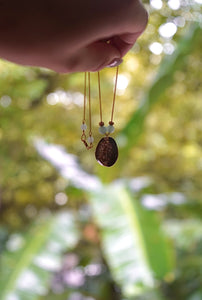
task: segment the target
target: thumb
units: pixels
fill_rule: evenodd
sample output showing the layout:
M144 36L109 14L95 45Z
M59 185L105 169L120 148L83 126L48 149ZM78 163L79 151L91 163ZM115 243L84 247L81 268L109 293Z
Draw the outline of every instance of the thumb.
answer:
M121 57L120 51L115 47L117 46L110 44L106 44L108 43L100 41L92 44L79 50L71 56L71 54L68 58L65 64L64 69L60 71L63 72L76 72L93 71L91 72L97 71L109 65L115 60L119 60Z

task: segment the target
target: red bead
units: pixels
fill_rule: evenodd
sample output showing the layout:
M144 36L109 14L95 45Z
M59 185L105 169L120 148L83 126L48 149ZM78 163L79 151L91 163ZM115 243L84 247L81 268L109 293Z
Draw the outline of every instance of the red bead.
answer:
M115 122L111 121L110 120L109 125L113 126L115 124L113 123Z
M99 126L103 127L104 126L104 122L100 122L99 125Z

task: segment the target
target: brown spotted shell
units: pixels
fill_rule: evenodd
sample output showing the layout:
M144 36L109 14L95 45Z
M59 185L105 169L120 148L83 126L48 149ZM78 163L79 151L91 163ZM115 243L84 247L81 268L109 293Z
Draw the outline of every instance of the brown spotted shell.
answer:
M95 155L97 161L102 165L108 167L110 167L115 164L116 161L118 157L118 148L116 143L114 139L110 137L103 137L99 142L96 148Z

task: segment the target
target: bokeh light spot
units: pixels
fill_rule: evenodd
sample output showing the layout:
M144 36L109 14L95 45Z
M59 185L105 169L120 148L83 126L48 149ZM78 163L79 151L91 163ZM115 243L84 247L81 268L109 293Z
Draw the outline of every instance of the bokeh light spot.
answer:
M55 195L55 202L59 205L61 206L66 204L68 200L68 198L66 194L62 192L58 193Z
M129 78L126 76L122 74L121 73L118 77L117 86L117 94L119 95L123 95L129 83ZM115 79L114 77L114 81L115 83Z
M150 51L154 54L159 55L163 52L163 47L161 43L156 42L152 43L149 47Z
M177 27L173 22L169 22L167 23L166 23L160 26L159 29L159 33L162 37L166 38L170 38L175 35L175 34L177 31Z
M160 0L150 0L150 4L153 8L157 9L161 9L163 5L162 1Z
M6 95L3 95L0 100L0 102L1 106L6 108L7 107L11 104L12 100L11 100L10 96Z
M186 22L185 23L185 18L181 16L179 16L174 19L174 23L179 27L181 27L181 28L185 26Z
M165 54L171 55L175 50L175 46L173 44L169 43L165 43L163 47L163 50Z
M171 9L175 10L178 10L180 7L180 1L178 0L170 0L168 1L168 5Z

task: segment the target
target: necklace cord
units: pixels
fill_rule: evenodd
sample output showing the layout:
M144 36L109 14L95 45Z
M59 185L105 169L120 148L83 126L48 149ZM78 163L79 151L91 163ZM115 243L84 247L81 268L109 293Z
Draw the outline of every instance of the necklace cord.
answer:
M118 78L119 66L117 66L116 71L115 83L114 92L113 99L112 108L111 117L111 121L109 122L113 123L114 110L115 106L116 94L117 86Z
M92 128L92 124L91 105L91 89L90 76L90 72L85 72L84 77L84 100L83 107L84 105L83 113L82 130L82 134L81 139L85 146L88 150L92 148L93 146ZM115 83L114 90L112 106L111 116L111 120L108 124L113 126L114 122L113 121L115 105L118 76L119 68L117 65L116 72ZM88 140L90 145L89 146L86 140L86 135L85 131L87 127L86 126L86 116L87 96L87 74L88 76L88 98L89 118L89 136ZM99 123L101 127L104 126L104 122L102 120L102 105L101 90L100 77L100 73L98 70L98 82L99 96L100 116L100 123Z
M92 134L92 130L91 117L91 94L90 87L91 89L90 82L90 72L88 72L88 81L89 95L88 94L89 98L89 136L93 135Z
M116 69L115 84L113 98L112 107L111 116L110 125L113 125L114 124L113 120L114 114L115 105L116 95L117 86L118 78L119 69L118 65ZM100 77L100 73L98 70L98 83L99 95L99 99L100 115L100 126L104 126L104 123L102 119L102 107L101 90Z
M99 99L100 113L100 122L103 123L102 118L102 106L101 91L100 77L100 73L98 70L98 83L99 95Z
M92 133L91 116L91 101L90 84L90 72L88 72L88 91L89 113L89 137L91 140L89 146L86 140L86 136L85 131L87 127L85 127L86 125L86 114L87 96L87 72L85 72L84 77L84 100L83 107L84 105L83 114L83 119L82 123L83 128L82 131L81 140L84 144L85 146L88 150L92 148L93 147L92 138Z
M86 121L86 89L87 81L86 83L87 79L87 75L85 71L84 76L84 102L83 107L84 105L83 114L83 125Z
M85 145L86 140L86 136L84 127L86 123L86 93L87 87L86 89L87 83L87 75L85 71L84 76L84 93L83 108L83 117L82 124L83 126L82 131L81 140Z

